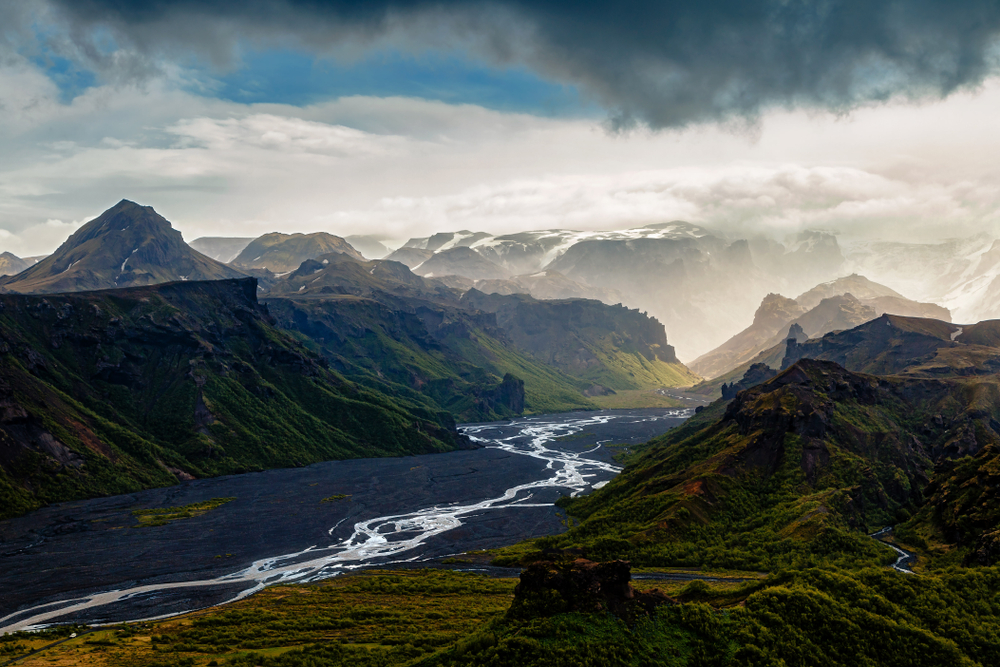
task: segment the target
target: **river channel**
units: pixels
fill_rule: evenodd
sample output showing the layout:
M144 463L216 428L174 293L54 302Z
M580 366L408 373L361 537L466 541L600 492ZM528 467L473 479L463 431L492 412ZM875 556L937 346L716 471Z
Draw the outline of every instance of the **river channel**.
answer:
M133 494L54 505L16 519L0 522L0 633L70 622L93 624L157 618L238 600L275 583L310 582L360 568L423 561L473 550L496 547L565 530L563 515L553 504L560 496L586 493L607 483L619 470L612 457L625 448L651 439L685 420L693 410L648 409L569 413L460 427L481 449L434 455L327 462L304 467L201 480ZM142 527L133 513L137 509L176 507L215 498L235 499L205 514L160 526Z

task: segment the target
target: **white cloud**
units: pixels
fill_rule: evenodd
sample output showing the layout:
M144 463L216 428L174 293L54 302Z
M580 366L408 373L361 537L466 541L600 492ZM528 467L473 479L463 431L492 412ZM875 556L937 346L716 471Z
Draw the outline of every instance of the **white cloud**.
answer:
M183 93L161 78L145 89L97 87L63 105L50 81L21 61L0 67L0 226L0 249L31 255L51 251L73 228L47 225L46 220L79 220L97 214L124 197L154 206L191 239L203 235L251 235L277 230L380 234L400 238L462 228L501 232L550 227L617 228L680 218L739 235L765 233L779 237L806 227L832 228L847 235L916 239L997 230L1000 201L1000 168L994 158L1000 148L1000 83L927 106L888 106L857 112L849 118L786 112L765 117L755 139L707 126L671 133L607 134L596 121L542 118L414 99L351 97L303 108L280 105L242 105Z

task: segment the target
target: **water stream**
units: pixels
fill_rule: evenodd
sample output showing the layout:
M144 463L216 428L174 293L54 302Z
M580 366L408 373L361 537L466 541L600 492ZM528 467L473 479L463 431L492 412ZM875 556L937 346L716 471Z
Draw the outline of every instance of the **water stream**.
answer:
M312 582L363 567L416 561L426 556L420 548L432 539L457 530L473 517L500 510L552 507L551 489L573 496L604 485L621 469L612 463L602 441L580 452L560 444L586 430L616 422L625 433L636 425L662 421L662 431L690 416L691 410L662 410L655 413L595 413L570 417L558 415L505 422L462 426L464 433L487 450L498 450L513 455L533 458L545 463L540 477L508 487L502 494L473 501L441 502L404 513L388 514L355 522L351 535L338 540L335 535L342 521L328 529L329 543L312 545L294 552L260 558L235 572L209 578L151 583L106 590L86 595L77 594L21 609L0 618L0 634L39 627L69 619L101 622L101 608L134 604L139 614L142 604L179 589L217 588L228 592L222 603L240 600L272 584ZM128 620L151 620L183 613L193 609L173 609L168 613L132 617L125 615ZM547 501L537 497L542 490L550 491ZM463 551L461 542L454 543L455 552ZM115 620L126 620L119 614Z

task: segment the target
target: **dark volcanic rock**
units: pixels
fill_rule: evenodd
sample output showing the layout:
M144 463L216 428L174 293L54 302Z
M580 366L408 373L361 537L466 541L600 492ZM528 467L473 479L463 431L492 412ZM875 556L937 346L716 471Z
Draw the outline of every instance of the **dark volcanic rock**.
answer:
M525 403L524 381L507 372L500 384L492 388L479 390L476 399L476 408L485 413L506 411L518 415L523 414Z
M723 384L721 388L722 398L726 400L730 400L735 397L738 392L760 384L769 380L777 375L777 371L762 363L755 363L746 372L741 381L730 384Z
M573 560L543 561L531 564L520 574L520 582L515 589L515 599L510 612L514 615L548 615L567 612L609 612L627 620L643 614L648 614L661 604L676 602L657 589L644 592L637 591L630 585L631 575L629 562L620 560L598 563L582 558Z

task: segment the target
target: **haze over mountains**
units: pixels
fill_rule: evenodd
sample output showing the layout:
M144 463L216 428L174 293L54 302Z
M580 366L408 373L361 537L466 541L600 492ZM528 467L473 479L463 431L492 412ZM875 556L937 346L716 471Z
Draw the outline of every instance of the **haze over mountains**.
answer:
M807 337L858 324L885 313L933 317L968 321L1000 315L1000 249L987 235L927 245L875 242L842 247L834 235L820 231L803 231L784 244L761 237L744 239L725 237L700 226L678 221L602 233L554 229L497 236L481 231L444 232L410 240L392 253L375 237L351 237L372 255L367 255L351 245L350 240L326 233L298 234L271 233L259 238L202 238L181 249L175 240L156 251L139 237L116 239L111 245L89 239L113 210L79 230L60 250L21 276L4 278L0 287L8 291L58 291L102 288L176 280L256 274L269 289L274 276L293 272L305 261L334 251L371 259L382 254L409 267L416 275L434 279L455 290L505 294L528 294L539 299L590 298L643 310L663 323L679 357L705 378L721 377L775 344L797 319ZM87 241L101 246L105 266L98 272L74 261ZM23 265L14 256L6 259L10 274ZM823 298L838 298L817 311ZM155 260L145 265L147 253Z
M936 305L908 300L889 288L854 274L846 277L823 283L791 300L778 294L767 294L754 316L753 324L719 347L694 361L691 365L693 371L707 378L715 378L749 362L759 355L784 341L792 327L796 327L803 337L812 338L837 330L852 328L886 313L951 321L949 310Z
M541 301L523 294L488 294L420 276L395 260L367 260L343 239L329 234L270 234L247 243L227 265L189 247L169 222L150 208L124 200L74 233L54 254L0 281L0 399L6 407L0 418L0 494L7 516L56 500L124 492L190 478L346 457L412 454L464 446L454 421L489 421L523 414L597 408L620 399L654 405L674 405L655 391L661 387L689 385L699 379L678 361L661 322L637 310L584 298ZM243 242L203 241L200 246L223 257Z

